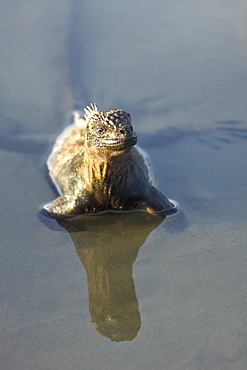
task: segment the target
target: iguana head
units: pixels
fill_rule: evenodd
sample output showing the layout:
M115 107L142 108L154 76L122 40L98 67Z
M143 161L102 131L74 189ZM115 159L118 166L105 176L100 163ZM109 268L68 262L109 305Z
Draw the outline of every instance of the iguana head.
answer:
M136 144L137 140L137 136L132 127L130 114L120 109L114 109L103 112L99 111L95 103L90 105L92 106L87 106L84 110L85 114L85 118L87 126L86 129L86 145L89 147L109 152L116 152L120 151L121 152L126 151Z

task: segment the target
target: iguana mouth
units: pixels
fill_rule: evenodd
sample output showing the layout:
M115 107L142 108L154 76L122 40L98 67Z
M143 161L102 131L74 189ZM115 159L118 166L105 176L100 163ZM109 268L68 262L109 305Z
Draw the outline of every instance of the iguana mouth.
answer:
M120 150L133 146L137 143L137 138L136 136L132 136L127 138L107 139L101 139L101 144L102 146L116 149Z

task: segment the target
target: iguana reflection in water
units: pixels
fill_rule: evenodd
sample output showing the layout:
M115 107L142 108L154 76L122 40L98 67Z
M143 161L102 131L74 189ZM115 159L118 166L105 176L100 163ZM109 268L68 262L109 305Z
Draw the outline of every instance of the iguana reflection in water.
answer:
M141 318L138 306L138 301L136 296L133 275L133 265L137 257L139 250L151 232L162 222L161 218L149 214L145 212L133 212L131 213L121 214L111 213L94 216L79 216L75 218L67 219L62 219L58 221L66 230L68 230L73 241L78 255L87 273L89 301L89 308L93 324L100 334L114 341L131 341L136 337L141 325Z

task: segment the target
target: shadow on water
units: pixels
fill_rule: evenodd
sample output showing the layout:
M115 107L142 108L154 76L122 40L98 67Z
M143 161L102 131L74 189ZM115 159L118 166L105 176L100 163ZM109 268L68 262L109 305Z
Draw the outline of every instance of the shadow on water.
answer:
M69 219L59 220L59 224L68 231L73 242L81 262L87 273L89 301L89 308L93 324L100 334L114 341L131 341L136 337L141 327L141 318L138 306L138 301L135 290L135 286L133 276L133 265L137 258L139 250L146 240L151 232L160 225L163 220L158 217L150 215L145 212L133 212L122 214L110 213L94 216L80 216Z

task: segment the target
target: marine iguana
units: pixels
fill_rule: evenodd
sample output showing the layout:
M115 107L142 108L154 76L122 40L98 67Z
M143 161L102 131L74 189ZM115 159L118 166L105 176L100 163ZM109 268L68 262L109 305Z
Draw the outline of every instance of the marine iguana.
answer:
M77 215L113 211L145 210L151 214L164 217L177 211L176 207L159 191L152 185L148 167L142 152L138 147L134 147L137 142L137 135L133 130L130 114L120 109L111 109L102 113L94 103L84 109L84 120L76 112L75 117L75 122L66 128L57 139L47 162L49 174L58 191L60 196L52 202L44 206L43 211L48 217L61 218L73 217Z

